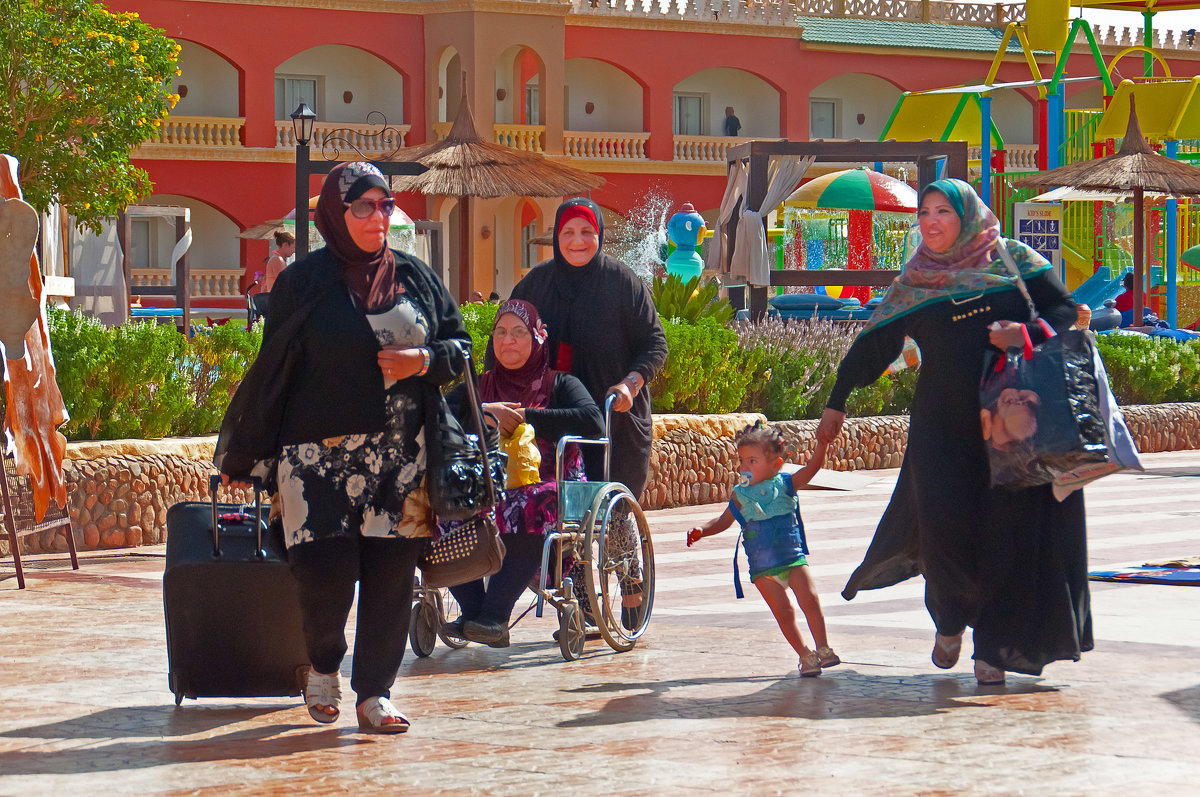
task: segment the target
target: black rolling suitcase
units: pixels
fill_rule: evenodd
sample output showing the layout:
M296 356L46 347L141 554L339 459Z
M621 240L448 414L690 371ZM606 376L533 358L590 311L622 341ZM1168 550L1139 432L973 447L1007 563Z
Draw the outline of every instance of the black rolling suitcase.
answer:
M168 512L166 558L163 585L170 686L178 706L184 698L219 697L292 696L301 694L308 664L295 582L289 568L282 539L268 533L256 483L256 501L253 509L234 504L217 504L216 495L220 477L212 476L212 502L186 502L173 505Z

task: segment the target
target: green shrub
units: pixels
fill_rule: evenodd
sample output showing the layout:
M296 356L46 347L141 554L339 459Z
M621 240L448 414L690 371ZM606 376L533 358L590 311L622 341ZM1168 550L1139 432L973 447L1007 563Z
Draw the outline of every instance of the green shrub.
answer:
M658 412L689 412L716 413L736 411L743 403L746 390L758 368L759 353L740 348L736 332L705 316L694 323L663 319L663 325L669 348L667 361L651 384L654 410Z
M232 322L228 324L197 328L180 366L188 382L188 394L194 402L190 410L181 417L172 433L176 435L192 435L205 434L218 429L230 400L261 347L262 324L257 324L249 331L242 323Z
M1097 336L1098 349L1106 368L1114 395L1120 404L1152 404L1166 402L1200 400L1200 343L1193 341L1183 342L1161 337L1151 337L1135 334L1107 334Z
M719 286L714 280L701 285L701 277L694 277L685 282L677 275L669 275L664 278L655 278L651 290L656 309L663 319L677 319L687 323L696 324L702 319L710 319L721 325L727 324L733 319L735 311L727 299L718 298Z
M199 329L191 343L171 325L137 322L110 327L82 314L50 309L48 317L59 387L71 418L61 431L70 439L108 439L206 434L216 431L231 396L257 352L261 341L261 325L250 331L238 323Z
M477 374L482 372L483 364L486 347L495 323L495 318L498 305L489 302L482 304L464 304L460 308L466 327L472 339L473 345L473 355Z
M785 320L772 316L755 323L745 322L735 326L742 349L759 354L755 372L742 405L743 411L763 412L770 420L787 420L819 416L832 389L836 368L861 327L819 319Z

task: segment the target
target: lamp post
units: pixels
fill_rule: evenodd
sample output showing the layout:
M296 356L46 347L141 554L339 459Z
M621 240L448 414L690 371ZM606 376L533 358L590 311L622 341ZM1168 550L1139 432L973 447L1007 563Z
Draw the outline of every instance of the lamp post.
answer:
M291 115L296 142L295 227L296 232L295 257L297 262L308 255L308 184L310 171L309 166L309 147L316 115L303 101Z
M349 129L324 130L322 144L323 159L332 150L332 158L310 161L310 144L317 115L303 102L291 115L296 144L295 221L296 238L295 261L303 260L309 253L309 212L308 201L310 176L314 174L328 174L338 163L336 159L344 146L350 149L364 161L372 163L385 175L417 175L425 172L428 167L416 162L391 160L402 145L402 141L390 152L383 155L381 160L372 159L348 139ZM389 129L384 118L382 132L376 135L383 137Z

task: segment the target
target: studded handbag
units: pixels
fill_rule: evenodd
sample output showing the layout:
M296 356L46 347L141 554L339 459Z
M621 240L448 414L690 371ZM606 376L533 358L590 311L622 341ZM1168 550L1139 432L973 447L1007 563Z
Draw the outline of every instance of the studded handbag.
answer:
M427 418L427 483L432 507L444 531L418 560L424 584L431 587L447 587L474 581L497 572L503 563L505 548L499 534L494 507L502 497L505 480L498 429L486 429L474 379L474 368L469 353L463 352L467 411L471 432L464 431L438 390Z

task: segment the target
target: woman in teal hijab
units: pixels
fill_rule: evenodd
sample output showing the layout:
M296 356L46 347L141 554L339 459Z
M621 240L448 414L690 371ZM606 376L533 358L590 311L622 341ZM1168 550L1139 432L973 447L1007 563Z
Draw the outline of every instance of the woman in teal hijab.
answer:
M922 189L919 214L922 242L840 364L836 382L817 431L818 439L832 443L840 432L849 391L873 383L900 354L909 338L921 351L921 368L912 407L907 448L897 485L862 564L852 576L842 596L851 600L859 589L881 588L922 573L926 582L925 602L936 627L933 664L946 670L956 665L965 628L973 627L975 674L980 684L1003 683L1006 671L1039 675L1047 662L1078 658L1093 645L1086 568L1086 531L1082 490L1058 503L1048 485L1014 492L991 488L980 420L979 380L987 349L1032 346L1069 327L1077 318L1076 306L1046 259L1017 241L1004 240L1038 313L1035 322L1016 278L999 256L1000 224L968 183L944 178Z

